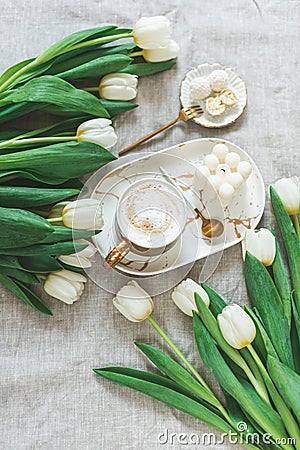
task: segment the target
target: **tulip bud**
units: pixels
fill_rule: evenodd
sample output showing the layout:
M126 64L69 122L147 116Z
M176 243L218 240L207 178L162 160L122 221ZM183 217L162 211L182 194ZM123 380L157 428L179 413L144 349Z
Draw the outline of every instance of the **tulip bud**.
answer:
M137 86L138 80L137 76L125 73L112 73L105 76L101 79L99 87L99 91L100 97L105 99L112 100L128 101L134 99L137 94Z
M297 215L300 211L300 181L298 177L294 176L295 177L281 179L275 182L274 188L281 200L286 210L289 215Z
M114 305L124 317L133 322L139 322L143 321L148 318L151 314L153 310L154 306L152 299L147 292L143 289L134 281L130 281L125 286L120 289L113 300Z
M96 119L92 119L85 122L80 125L77 130L77 138L78 142L83 141L91 142L102 146L108 149L112 147L116 144L117 140L117 136L112 125L111 120L104 118L100 118Z
M163 48L155 49L147 49L143 50L143 56L146 61L151 63L167 61L173 59L177 57L180 49L178 44L173 40L171 40L168 46Z
M79 299L84 289L84 284L87 280L82 274L76 273L65 269L58 272L52 273L48 275L44 283L44 290L50 295L68 304L72 304Z
M256 328L254 323L251 317L237 304L232 304L234 305L229 305L224 308L221 314L217 317L220 329L224 338L233 348L240 349L249 345L254 339L256 335Z
M243 256L244 260L247 251L258 259L266 266L272 265L276 255L276 243L275 238L271 232L268 229L262 228L258 230L247 230L242 245Z
M174 290L172 294L172 299L179 309L189 316L193 317L193 311L197 311L197 308L194 296L195 291L200 297L208 307L210 303L209 296L203 288L197 283L191 279L186 279L179 284Z
M75 241L76 242L88 245L85 248L77 253L68 255L61 255L58 259L65 264L76 267L87 268L91 267L92 265L92 258L96 252L97 251L94 245L90 242L84 239L79 239L81 240Z
M134 26L133 29L134 42L142 49L159 49L163 47L167 47L169 45L171 36L171 26L169 21L166 17L162 16L157 16L153 17L143 17L138 20Z
M94 199L81 199L76 201L68 203L64 208L62 212L62 219L64 226L71 228L79 229L94 230L100 230L103 226L104 222L103 221L101 206L100 202Z

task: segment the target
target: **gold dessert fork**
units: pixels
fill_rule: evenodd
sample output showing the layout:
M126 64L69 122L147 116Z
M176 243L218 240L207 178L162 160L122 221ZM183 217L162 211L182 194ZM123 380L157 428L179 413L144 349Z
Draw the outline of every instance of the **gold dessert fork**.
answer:
M197 106L191 106L182 108L179 113L178 117L173 120L167 124L155 130L124 149L119 152L119 156L123 155L137 146L163 131L164 130L170 127L176 123L182 120L183 121L187 121L199 115L204 112L200 106L196 105Z

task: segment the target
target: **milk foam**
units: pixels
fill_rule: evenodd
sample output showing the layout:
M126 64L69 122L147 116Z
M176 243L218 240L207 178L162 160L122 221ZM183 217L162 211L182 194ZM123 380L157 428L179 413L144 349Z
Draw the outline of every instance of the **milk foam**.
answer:
M184 225L185 217L185 206L181 198L178 193L174 191L173 187L167 184L155 180L148 182L144 181L134 184L125 194L120 204L118 212L118 217L119 225L123 234L135 245L146 248L158 248L169 244L175 240L181 232Z

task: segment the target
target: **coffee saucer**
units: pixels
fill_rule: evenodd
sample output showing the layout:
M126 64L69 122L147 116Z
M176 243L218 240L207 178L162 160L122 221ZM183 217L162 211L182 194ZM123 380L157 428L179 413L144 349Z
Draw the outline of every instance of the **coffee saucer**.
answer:
M136 277L146 277L161 274L177 268L191 266L196 261L217 253L236 244L242 240L246 230L257 226L262 216L265 203L265 191L263 179L255 163L246 152L233 143L219 139L209 139L205 138L185 142L152 154L134 155L123 157L110 163L93 175L86 185L86 193L82 196L88 196L101 201L104 221L104 229L93 239L103 259L115 245L112 238L114 221L119 198L122 193L130 184L141 179L146 180L159 179L162 175L159 168L162 166L180 185L195 206L203 210L207 217L222 220L224 224L224 234L213 242L207 238L203 237L201 229L201 220L196 217L194 211L188 207L188 215L186 225L180 240L169 250L158 257L152 257L146 258L142 255L129 260L125 258L116 268L120 272ZM226 208L222 208L218 199L208 195L208 187L204 187L199 203L195 205L195 197L193 193L193 179L195 173L203 162L204 157L211 152L213 147L217 143L226 143L230 151L238 153L242 160L250 161L252 168L252 172L248 180L240 189Z
M119 199L127 188L132 184L142 180L146 185L154 180L166 182L159 169L161 165L165 167L174 179L179 179L181 188L189 190L191 186L191 182L197 169L194 165L175 156L158 153L136 160L134 164L123 165L110 172L107 176L103 178L94 191L92 196L101 202L104 221L104 226L102 231L95 239L100 254L105 258L112 248L118 244L115 240L114 228ZM133 255L131 251L115 268L125 273L145 276L154 275L186 264L190 264L194 262L200 249L200 241L204 239L201 232L201 222L195 219L195 213L187 204L187 216L183 233L172 247L158 256L148 256L142 253ZM222 239L217 242L222 249L223 241ZM222 215L222 209L219 207L219 215ZM211 244L206 238L206 246Z

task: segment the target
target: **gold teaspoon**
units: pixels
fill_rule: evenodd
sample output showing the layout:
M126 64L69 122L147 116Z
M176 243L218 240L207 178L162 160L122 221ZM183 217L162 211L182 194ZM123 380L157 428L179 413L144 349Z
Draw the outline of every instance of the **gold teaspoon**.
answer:
M200 210L191 203L189 199L184 192L180 191L186 201L191 207L202 221L202 228L201 226L203 236L210 238L216 238L222 235L224 231L224 225L220 220L216 219L210 219L206 218ZM159 167L161 172L171 184L173 184L179 191L179 186L175 180L167 173L163 167Z

